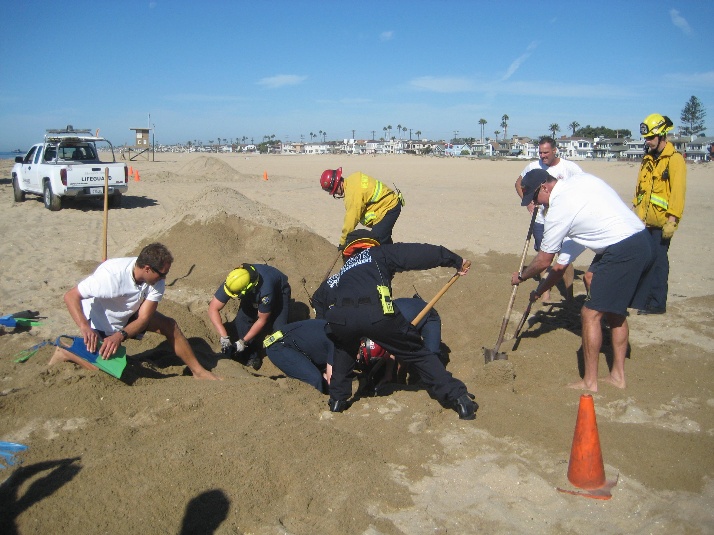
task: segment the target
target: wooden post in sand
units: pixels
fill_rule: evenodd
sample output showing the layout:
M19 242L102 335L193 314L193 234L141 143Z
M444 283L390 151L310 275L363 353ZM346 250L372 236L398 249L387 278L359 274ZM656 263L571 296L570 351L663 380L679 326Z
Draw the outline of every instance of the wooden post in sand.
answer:
M107 240L108 218L108 182L109 172L108 167L105 167L104 174L104 202L103 225L103 239L102 258L102 262L107 261Z

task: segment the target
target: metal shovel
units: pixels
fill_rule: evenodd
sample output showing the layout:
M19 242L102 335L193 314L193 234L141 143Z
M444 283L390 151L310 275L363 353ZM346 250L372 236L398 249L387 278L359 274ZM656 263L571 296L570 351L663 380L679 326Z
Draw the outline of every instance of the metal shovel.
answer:
M499 351L503 340L517 292L518 285L514 285L512 291L496 344L493 349L483 348L484 353L485 363L491 362L495 360L507 360L507 354ZM532 236L535 219L539 208L535 205L523 250L518 271L519 273L522 271L530 242Z

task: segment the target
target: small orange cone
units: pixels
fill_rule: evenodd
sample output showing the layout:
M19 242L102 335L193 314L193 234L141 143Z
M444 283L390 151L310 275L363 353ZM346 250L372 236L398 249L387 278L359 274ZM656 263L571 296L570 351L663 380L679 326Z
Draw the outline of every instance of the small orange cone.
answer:
M267 171L264 171L263 175L263 179L266 181L268 180L268 176Z
M136 171L135 169L134 179L136 182L140 181L140 177L138 169Z
M132 166L130 166L128 172L129 176L132 177L134 176L134 170Z
M595 413L593 397L589 394L581 395L567 476L571 484L588 492L572 491L558 488L559 491L591 498L606 500L611 498L610 489L617 483L617 479L613 482L606 482L604 467Z

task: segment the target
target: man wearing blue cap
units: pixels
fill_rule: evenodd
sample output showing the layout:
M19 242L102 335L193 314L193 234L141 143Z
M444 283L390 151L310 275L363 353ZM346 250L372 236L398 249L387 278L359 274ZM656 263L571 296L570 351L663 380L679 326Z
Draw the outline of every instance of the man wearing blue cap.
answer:
M543 239L537 257L520 273L512 273L512 284L516 285L535 276L550 264L566 237L596 253L589 270L592 274L589 294L581 311L582 325L582 345L585 363L585 372L582 379L567 386L598 392L598 362L602 339L601 321L604 316L610 325L613 351L613 364L609 375L603 380L619 388L626 388L624 365L628 346L629 330L626 318L628 306L638 308L645 297L641 283L644 276L651 267L655 254L651 240L643 224L612 188L599 178L587 173L575 174L566 181L559 181L541 168L527 172L522 181L523 193L522 205L527 206L530 202L548 207L545 218Z

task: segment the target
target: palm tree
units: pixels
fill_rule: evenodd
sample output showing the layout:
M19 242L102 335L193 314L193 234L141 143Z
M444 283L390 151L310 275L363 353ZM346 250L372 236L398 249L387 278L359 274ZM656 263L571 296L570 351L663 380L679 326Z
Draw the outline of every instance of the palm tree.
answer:
M321 130L319 130L319 135L322 136L323 135L323 131Z
M487 123L486 119L482 118L478 121L478 122L481 127L481 141L483 144L484 140L484 128Z
M401 124L398 124L397 126L397 130L401 140Z
M312 132L309 133L310 138L311 142L312 140L315 136L316 135Z
M386 136L388 128L385 126L384 128L383 126L383 130L385 133L385 139L386 137Z
M391 133L392 127L393 126L389 125L388 124L387 129L389 132L389 137L391 137Z
M405 135L408 129L406 126L404 126L402 127L402 131Z
M555 138L556 136L556 132L560 132L560 128L558 124L556 123L554 123L550 125L548 129L552 132L552 137Z
M572 131L572 135L575 136L575 133L576 129L581 125L576 121L572 121L568 126Z
M497 131L494 131L495 136L496 134L496 141L498 141L498 135L502 132L498 130L496 130Z
M323 142L327 141L326 140L326 132L323 131L322 133L323 137Z
M417 138L420 138L421 137L422 132L418 130L418 131L415 132L415 136L416 134Z
M500 126L504 128L504 140L507 136L507 134L508 120L510 119L508 115L504 114L502 117L502 122Z

